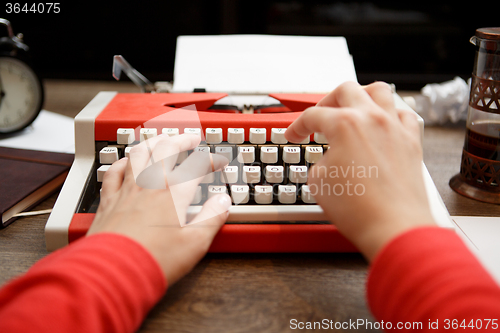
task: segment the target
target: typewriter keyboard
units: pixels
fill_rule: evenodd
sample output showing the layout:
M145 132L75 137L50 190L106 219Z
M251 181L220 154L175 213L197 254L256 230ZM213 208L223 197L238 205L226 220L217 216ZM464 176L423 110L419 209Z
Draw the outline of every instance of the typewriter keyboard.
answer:
M198 187L192 204L200 206L212 196L224 192L230 195L235 209L230 209L230 220L237 221L243 218L237 216L239 211L248 220L322 220L322 211L317 205L309 187L306 183L309 170L323 155L329 148L327 141L323 134L319 133L299 144L288 143L284 136L286 128L251 128L247 131L243 128L227 128L227 141L223 141L223 128L205 128L203 142L193 150L181 153L178 157L177 164L181 163L192 152L197 150L222 155L231 161L223 170L206 175ZM102 182L103 176L113 162L124 156L128 156L130 149L136 144L159 134L157 128L142 128L139 133L140 139L136 140L134 129L121 128L117 130L117 140L97 149L99 164L96 171L97 182ZM161 132L170 136L179 135L180 132L202 135L201 128L163 128Z

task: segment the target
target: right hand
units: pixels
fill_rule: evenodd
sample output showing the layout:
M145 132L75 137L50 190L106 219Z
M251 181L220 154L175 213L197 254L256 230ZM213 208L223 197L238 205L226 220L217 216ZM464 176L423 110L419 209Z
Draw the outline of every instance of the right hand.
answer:
M288 127L285 136L290 142L300 142L314 132L324 133L330 146L320 161L310 170L308 183L317 202L343 235L351 241L369 260L373 259L383 246L399 235L413 228L421 226L435 225L429 206L422 175L422 152L419 127L416 115L408 111L396 109L390 88L387 84L380 82L363 87L353 82L348 82L341 85L319 102L317 106L305 110L301 116Z

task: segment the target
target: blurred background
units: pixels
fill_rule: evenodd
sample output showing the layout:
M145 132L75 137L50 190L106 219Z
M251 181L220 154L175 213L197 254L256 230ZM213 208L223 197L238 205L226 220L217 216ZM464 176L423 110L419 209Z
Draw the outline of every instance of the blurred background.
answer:
M497 9L489 8L482 10L454 1L441 1L432 5L423 2L391 1L350 2L311 0L281 1L245 1L229 0L143 1L129 3L108 1L97 4L89 2L62 2L60 14L37 14L31 13L1 14L3 18L10 20L15 33L23 32L25 42L31 49L34 64L44 79L76 79L111 80L112 55L121 54L137 69L152 81L172 79L177 35L230 34L265 34L331 36L345 36L356 67L359 82L364 84L377 80L395 83L398 89L419 89L427 83L442 82L460 76L465 79L470 76L474 60L474 48L468 41L478 27L499 26ZM7 31L0 31L0 36L5 36Z

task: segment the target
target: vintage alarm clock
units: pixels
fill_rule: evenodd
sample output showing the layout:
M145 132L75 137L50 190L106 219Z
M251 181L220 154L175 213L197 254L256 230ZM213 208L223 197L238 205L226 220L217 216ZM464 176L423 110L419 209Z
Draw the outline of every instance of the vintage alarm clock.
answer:
M14 35L10 22L4 19L0 19L0 24L6 26L8 34L7 37L0 38L0 134L12 133L21 130L31 124L38 115L43 105L44 95L43 87L40 79L30 64L28 51L29 49L22 39L22 34Z

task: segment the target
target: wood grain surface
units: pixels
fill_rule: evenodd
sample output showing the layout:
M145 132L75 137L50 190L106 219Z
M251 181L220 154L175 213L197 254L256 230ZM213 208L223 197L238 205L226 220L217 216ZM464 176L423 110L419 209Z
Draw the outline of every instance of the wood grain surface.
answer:
M360 319L373 320L366 305L364 292L368 265L360 254L208 254L190 274L175 285L170 287L165 297L151 312L140 330L144 332L277 332L290 331L290 320L305 321L320 321L324 319L335 321L345 321ZM424 160L451 215L500 216L500 206L482 203L462 197L451 190L448 185L449 179L458 172L465 131L465 124L450 127L429 127L425 129L424 144ZM20 218L9 227L0 231L0 283L26 271L35 262L46 255L44 236L44 228L48 215ZM45 109L73 117L101 90L128 92L139 92L131 82L59 81L45 81L46 97ZM56 200L57 193L40 204L36 209L51 208Z

